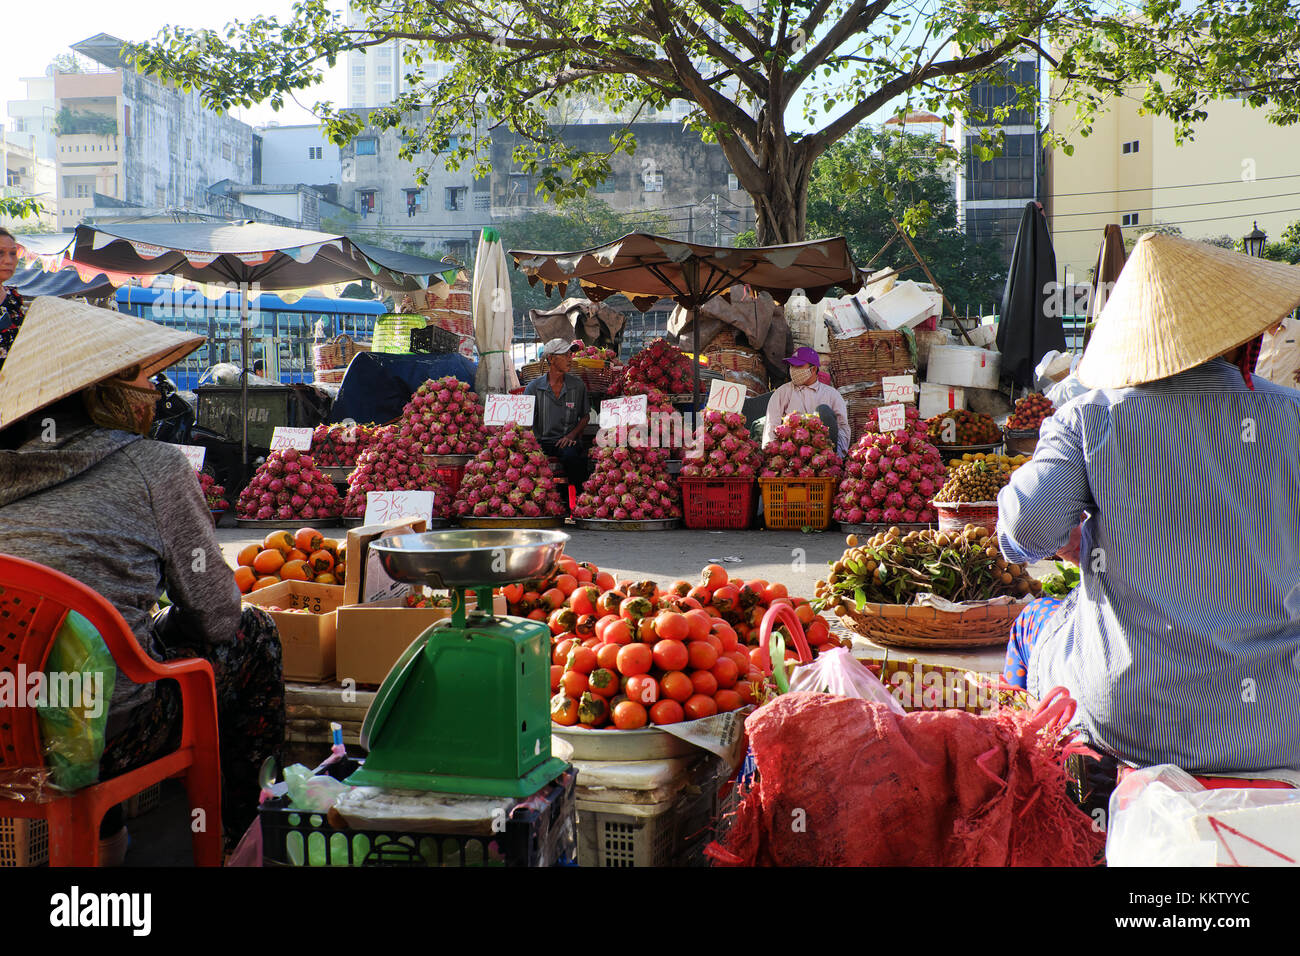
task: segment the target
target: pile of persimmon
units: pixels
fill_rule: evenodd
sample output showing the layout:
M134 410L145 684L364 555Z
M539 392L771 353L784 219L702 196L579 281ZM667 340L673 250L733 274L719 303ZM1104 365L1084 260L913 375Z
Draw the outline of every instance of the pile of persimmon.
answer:
M805 599L788 597L784 586L759 581L730 583L723 568L709 564L695 587L681 580L663 591L653 582L622 581L603 591L598 583L605 572L595 571L590 583L578 583L572 568L561 573L547 590L516 593L507 590L507 598L536 603L526 616L546 621L553 635L551 716L555 724L593 728L634 729L703 718L761 701L766 681L757 644L762 616L773 603L792 605L811 644L821 649L838 643ZM594 569L574 562L579 571Z
M341 585L345 582L346 562L339 542L325 537L314 528L302 528L295 533L284 530L270 532L261 544L249 544L238 553L235 579L241 593L246 594L278 583L283 580L313 581L320 584Z

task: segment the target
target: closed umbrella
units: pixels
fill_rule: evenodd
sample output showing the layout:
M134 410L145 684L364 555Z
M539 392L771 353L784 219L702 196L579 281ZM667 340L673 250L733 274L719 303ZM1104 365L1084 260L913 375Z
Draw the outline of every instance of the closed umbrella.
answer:
M1105 227L1102 241L1100 245L1088 302L1087 315L1083 344L1086 349L1095 322L1126 261L1126 253L1120 225L1111 223Z
M507 393L520 386L511 359L511 343L513 332L513 314L509 271L499 234L495 229L485 228L481 234L477 250L472 288L472 307L476 340L480 358L475 380L475 391L480 395L491 393Z
M1053 350L1064 352L1066 347L1056 282L1056 261L1046 218L1039 202L1028 202L1025 207L1017 235L1002 301L995 343L1001 354L1001 372L1019 387L1029 387L1034 383L1036 366L1046 353Z

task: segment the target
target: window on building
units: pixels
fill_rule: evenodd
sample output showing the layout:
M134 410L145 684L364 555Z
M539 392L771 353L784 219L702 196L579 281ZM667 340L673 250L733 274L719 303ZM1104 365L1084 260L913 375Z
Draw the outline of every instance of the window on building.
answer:
M378 140L375 138L365 138L356 140L356 155L377 155L377 144Z
M468 188L461 186L455 187L445 187L445 194L444 208L448 211L463 211L466 207Z
M738 178L735 173L728 174L728 190L734 192L740 189Z
M366 66L364 62L353 62L351 70L352 76L357 77L364 77L366 73Z
M222 158L225 160L231 160L233 153L230 143L226 143L222 145Z
M191 161L192 157L192 142L188 140L186 142L186 159Z
M664 174L659 170L654 172L647 172L643 174L643 192L660 192L664 190Z
M166 190L162 187L155 187L155 205L160 208L166 207Z
M374 213L376 208L376 192L373 190L362 190L358 192L358 204L361 215L365 216Z
M615 192L615 186L611 178L607 178L598 184L595 191L601 194L611 194Z
M1133 141L1127 141L1122 144L1122 154L1138 153L1139 141L1135 140Z
M1139 214L1137 213L1122 214L1122 226L1135 226L1139 224Z
M309 160L319 160L323 158L323 147L309 147Z
M405 194L407 213L408 217L413 217L419 212L423 211L425 207L424 190L417 188L409 188L404 190Z
M376 84L376 97L380 100L385 100L392 97L392 86L391 82L380 82Z
M392 65L388 63L381 63L377 65L376 76L382 78L391 78L392 74Z

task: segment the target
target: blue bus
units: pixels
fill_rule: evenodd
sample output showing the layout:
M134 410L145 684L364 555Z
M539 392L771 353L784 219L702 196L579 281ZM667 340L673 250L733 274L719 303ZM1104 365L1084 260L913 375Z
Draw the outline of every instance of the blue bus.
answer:
M371 341L376 318L390 311L379 301L304 297L290 303L276 295L266 292L251 299L250 364L262 360L266 377L287 384L313 381L315 374L313 347L343 333L361 341ZM166 371L180 390L193 390L203 373L218 362L241 363L240 305L238 293L229 292L219 299L209 299L198 291L125 286L116 290L118 310L206 337L206 344Z

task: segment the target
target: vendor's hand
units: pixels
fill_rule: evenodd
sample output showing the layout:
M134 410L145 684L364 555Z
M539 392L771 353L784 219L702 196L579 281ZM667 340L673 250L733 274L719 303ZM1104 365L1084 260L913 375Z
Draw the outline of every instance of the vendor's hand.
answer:
M557 448L564 448L572 446L577 443L571 436L567 435L557 441Z
M1292 377L1295 382L1300 383L1300 368L1297 368Z
M1081 525L1075 527L1071 532L1067 544L1057 553L1057 557L1076 565L1080 565L1081 533Z

